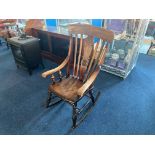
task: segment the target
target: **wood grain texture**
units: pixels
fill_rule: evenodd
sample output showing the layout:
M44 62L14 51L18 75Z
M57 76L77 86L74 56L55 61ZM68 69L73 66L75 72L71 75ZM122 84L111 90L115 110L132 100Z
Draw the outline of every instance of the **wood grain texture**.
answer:
M82 47L83 41L83 37L82 39L83 35L81 33L80 44L79 52L77 66L76 73L76 77L78 77L79 70L81 57Z
M72 77L67 77L69 78L65 78L60 82L56 82L56 83L49 86L49 90L53 92L64 99L68 100L72 102L75 102L78 98L79 97L77 93L78 90L81 86L82 88L83 83L79 80Z
M76 63L77 53L77 46L78 44L77 43L78 39L76 34L75 37L75 45L74 58L74 63L73 72L73 76L77 75L75 73L76 68L75 70L76 67Z
M96 37L102 39L104 41L112 42L112 41L114 37L114 33L111 31L107 30L103 28L97 27L92 26L88 24L74 24L69 26L69 30L68 30L70 34L74 33L75 34L83 34L87 35L91 37Z
M94 82L100 70L100 68L98 67L89 78L78 91L77 93L79 97L83 96L86 91L87 91Z
M49 70L43 73L42 72L42 77L46 78L46 77L51 75L57 72L58 72L66 66L69 60L69 57L67 57L60 66L56 67L55 69Z
M94 44L93 37L88 37L87 35L87 37L84 41L84 43L81 61L80 69L80 73L79 77L82 81L84 79L85 75L87 69L91 59L92 59Z
M106 51L107 53L110 42L114 39L114 35L112 31L105 30L104 28L93 27L93 26L85 24L75 24L69 26L69 32L71 36L70 40L70 44L69 51L68 55L64 62L61 65L54 69L46 72L41 75L45 77L52 74L56 72L59 72L60 81L56 82L55 82L53 78L54 83L53 84L49 86L49 91L56 93L58 96L71 102L75 102L87 92L94 83L95 80L100 70L100 65L104 62ZM63 78L60 72L60 71L63 67L67 66L67 76ZM94 48L94 38L98 37L98 42ZM74 37L74 48L72 48L73 40ZM71 61L73 67L71 67ZM71 71L72 69L72 73L71 75Z
M92 68L93 62L95 58L98 47L99 43L99 41L96 45L94 50L93 53L92 57L89 64L88 69L86 73L84 81L87 79L89 73L91 68Z
M68 56L68 60L69 58L68 63L66 76L68 76L66 77L70 76L71 60L71 56L73 51L73 38L71 34L70 39L69 47Z

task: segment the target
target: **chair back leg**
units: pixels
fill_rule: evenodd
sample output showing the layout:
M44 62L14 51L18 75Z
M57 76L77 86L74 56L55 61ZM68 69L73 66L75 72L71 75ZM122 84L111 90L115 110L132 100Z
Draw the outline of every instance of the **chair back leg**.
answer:
M76 125L77 117L77 102L73 104L73 110L72 117L72 121L73 123L72 128L76 128L77 123Z
M48 97L46 103L46 108L48 108L51 101L51 98L52 94L49 90L48 93Z
M92 88L90 91L89 89L89 94L91 99L93 103L94 104L95 104L95 100L92 92Z

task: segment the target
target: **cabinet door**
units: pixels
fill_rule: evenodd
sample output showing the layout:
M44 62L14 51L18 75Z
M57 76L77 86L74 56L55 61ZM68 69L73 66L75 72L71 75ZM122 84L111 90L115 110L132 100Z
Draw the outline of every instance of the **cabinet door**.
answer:
M69 40L65 38L60 38L55 36L51 36L52 51L52 55L53 54L57 56L62 58L66 58L68 54L69 42Z
M38 37L40 40L40 47L42 51L49 51L50 49L49 50L48 36L47 34L39 31L38 33Z
M20 48L20 47L13 45L11 45L11 48L15 59L22 60L24 61L24 56Z
M28 67L31 68L36 67L41 61L40 49L39 45L39 41L35 41L33 42L32 42L28 44L23 45L22 47L22 51L23 51L25 56L25 60L26 62Z

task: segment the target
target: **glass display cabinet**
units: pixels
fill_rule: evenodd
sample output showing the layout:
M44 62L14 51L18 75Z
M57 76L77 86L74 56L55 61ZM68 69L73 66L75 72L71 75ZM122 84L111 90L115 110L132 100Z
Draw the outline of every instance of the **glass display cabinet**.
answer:
M138 57L140 46L143 40L143 38L145 35L146 30L149 22L149 20L141 19L107 19L105 20L104 21L104 27L109 30L111 30L114 32L115 36L113 43L112 43L108 53L106 55L104 64L102 66L102 70L114 74L123 78L126 78L129 74L136 64L137 59Z
M89 19L57 19L57 26L63 27L67 27L69 24L82 23L90 24L93 22Z

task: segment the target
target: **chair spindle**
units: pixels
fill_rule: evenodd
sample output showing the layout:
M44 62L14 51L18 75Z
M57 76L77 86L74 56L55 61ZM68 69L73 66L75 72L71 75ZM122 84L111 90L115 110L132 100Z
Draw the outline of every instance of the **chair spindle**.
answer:
M103 51L98 63L99 66L103 64L104 59L108 50L108 44L107 44L103 47Z
M53 84L55 84L55 77L52 73L51 79Z
M61 70L59 70L59 73L58 71L60 81L61 81L63 76Z
M77 50L77 44L78 38L76 34L75 36L75 46L74 59L74 63L73 72L73 76L75 76L76 64Z
M93 62L95 58L97 49L98 49L99 43L98 41L96 45L94 50L93 48L93 52L92 50L93 54L92 57L88 66L88 69L86 73L84 81L86 80L91 69L93 64Z
M78 77L79 67L80 66L81 54L83 41L83 35L81 33L80 43L80 47L79 52L78 61L76 73L76 77Z

